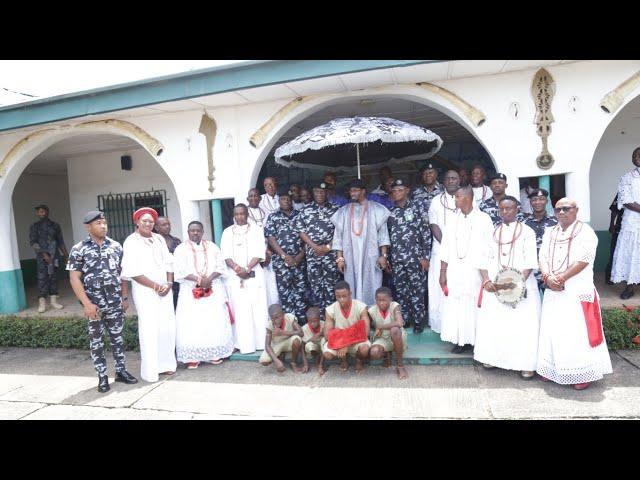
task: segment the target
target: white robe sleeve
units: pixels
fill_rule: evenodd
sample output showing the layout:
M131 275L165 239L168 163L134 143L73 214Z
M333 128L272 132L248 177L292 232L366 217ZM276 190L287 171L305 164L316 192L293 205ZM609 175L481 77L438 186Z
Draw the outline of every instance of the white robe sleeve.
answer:
M143 262L144 257L139 250L140 244L135 238L133 233L123 242L123 253L121 277L125 280L131 280L135 277L143 275L145 270Z
M188 252L185 247L186 243L182 243L174 250L174 281L181 283L186 281L185 277L191 273L190 268L188 256Z
M250 227L250 231L248 241L248 262L253 258L257 258L261 261L265 261L266 251L262 229L254 229ZM253 233L250 232L253 230Z
M212 267L212 271L224 275L227 269L221 249L213 242L209 242L208 247L210 250L210 257L209 257L213 264Z
M539 265L543 263L543 262L547 264L550 269L549 262L548 253L549 249L551 232L552 232L553 228L546 228L542 238L541 248L539 254Z
M597 237L593 230L588 225L583 224L581 232L574 238L572 247L571 258L571 262L583 262L593 264L595 259L598 241Z
M377 224L377 243L378 247L385 246L390 246L390 240L387 225L387 220L390 215L389 210L384 207L384 212L382 212L382 209L376 209L376 212L374 213Z
M437 210L437 206L435 205L436 199L439 200L441 196L437 195L439 196L434 197L430 204L428 212L428 223L431 225L439 225L438 220Z
M440 261L445 261L443 262L449 263L449 255L451 239L450 240L451 234L451 227L445 227L442 233L441 243L439 251L439 257Z
M343 251L343 229L342 220L343 216L342 211L342 207L331 217L331 221L335 227L334 234L332 242L332 249Z
M162 246L162 250L163 260L166 272L174 273L174 269L173 262L174 262L173 255L169 251L166 241L158 234L153 234L155 239L159 241Z
M221 239L221 249L223 260L229 259L233 259L232 239L232 235L228 228L224 230Z
M524 257L523 262L523 269L537 269L538 267L537 251L536 242L535 232L528 226L523 224L523 253Z
M632 203L636 200L633 198L632 179L630 174L626 174L620 178L618 189L618 209L624 208L624 204Z

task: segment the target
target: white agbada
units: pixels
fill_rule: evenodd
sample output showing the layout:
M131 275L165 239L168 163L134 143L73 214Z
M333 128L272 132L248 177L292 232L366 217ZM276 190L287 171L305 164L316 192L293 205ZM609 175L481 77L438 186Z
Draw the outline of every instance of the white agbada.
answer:
M447 276L448 296L443 298L441 318L441 339L461 346L475 343L476 318L478 314L477 301L481 283L481 277L476 267L478 257L484 257L488 239L493 235L493 225L489 216L474 207L469 214L465 215L460 211L456 213L455 217L448 221L444 231L440 251L440 260L448 263Z
M161 298L153 289L140 284L132 278L143 275L159 285L167 284L167 272L173 272L173 257L169 252L166 242L161 235L153 233L151 238L147 239L136 232L126 238L123 246L122 277L132 282L132 295L138 315L138 324L141 359L141 378L151 383L159 380L159 373L176 370L175 343L176 326L172 292Z
M613 259L611 280L615 283L625 281L630 284L640 284L640 213L625 209ZM636 168L621 178L618 188L618 209L624 208L624 204L633 203L640 203L640 168Z
M255 223L263 229L270 214L279 211L279 194L272 197L265 193L261 195L261 200L259 205L259 209L249 207L249 213L248 224ZM268 305L279 304L280 302L277 286L277 282L276 275L271 262L263 269L264 273L267 301ZM265 248L269 246L265 237Z
M211 283L212 295L198 299L194 298L192 290L196 287L196 282L185 278L189 275L211 276L214 272L224 275L227 269L220 248L214 243L203 239L198 245L188 240L179 245L174 253L175 280L181 284L176 313L176 339L177 361L184 363L216 360L228 357L233 353L234 346L232 329L226 304L227 294L220 276Z
M485 185L479 187L472 187L474 195L474 208L478 208L481 202L490 198L493 196L493 193L489 187Z
M579 273L566 281L564 290L557 292L547 288L543 297L538 354L537 373L559 384L574 384L590 382L603 378L603 374L612 373L612 366L605 339L601 344L595 347L590 347L584 314L581 301L592 302L597 294L593 281L593 266L598 240L596 234L589 225L582 223L581 228L571 243L569 252L568 244L575 222L563 232L560 224L545 231L539 255L540 262L546 262L552 272L562 272L570 265L578 261L588 262L588 266ZM554 243L554 239L564 243Z
M526 282L527 295L514 308L498 301L495 293L484 291L482 304L477 318L474 356L475 360L500 368L521 371L534 371L537 363L540 309L540 298L536 279L531 271ZM487 256L477 264L477 268L487 270L489 279L493 280L503 267L509 267L522 271L537 268L538 264L535 232L529 226L519 222L513 222L508 225L504 224L498 226L486 250ZM515 231L518 236L513 245L507 243L513 239ZM499 247L500 227L503 246Z
M267 322L269 322L264 273L259 263L254 267L255 277L244 280L240 279L232 269L227 267L225 281L235 321L233 328L235 346L244 354L264 349ZM263 230L247 224L243 226L233 225L223 231L221 242L221 248L224 259L231 259L240 266L246 268L252 258L264 259L265 251Z
M444 297L439 282L439 277L441 268L440 257L440 243L434 236L432 242L430 265L428 272L429 321L431 330L441 334L441 320L442 302ZM437 225L443 233L448 220L454 218L457 211L455 204L455 195L450 195L446 191L441 194L436 196L431 202L428 213L430 225Z

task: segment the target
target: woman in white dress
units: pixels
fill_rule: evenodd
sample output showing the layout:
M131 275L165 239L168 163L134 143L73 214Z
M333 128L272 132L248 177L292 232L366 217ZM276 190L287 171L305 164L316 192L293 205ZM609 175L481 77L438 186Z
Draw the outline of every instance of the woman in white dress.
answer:
M222 359L230 356L233 352L234 347L232 329L226 303L226 291L220 277L227 271L220 248L215 243L203 239L203 224L194 220L188 226L188 240L177 247L174 253L174 261L175 279L181 286L176 313L176 339L177 361L187 364L187 369L195 369L203 361L216 365L222 363Z
M235 224L224 229L221 241L221 250L227 266L227 273L225 279L235 321L233 326L235 347L239 349L241 354L250 353L264 349L267 324L269 320L264 275L260 262L264 259L265 252L264 239L262 230L247 223L248 211L246 205L238 203L233 210Z
M141 355L141 379L150 382L157 382L160 374L174 375L176 369L175 346L175 318L172 295L167 294L172 292L173 278L173 259L162 236L152 232L158 214L154 209L146 207L134 211L133 218L137 230L127 238L123 245L122 278L132 281L132 294L138 315L138 324Z

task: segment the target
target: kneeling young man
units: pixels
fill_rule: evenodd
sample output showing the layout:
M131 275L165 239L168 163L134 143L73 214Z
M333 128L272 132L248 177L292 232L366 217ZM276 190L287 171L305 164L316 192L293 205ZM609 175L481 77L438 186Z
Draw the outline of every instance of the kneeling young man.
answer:
M341 370L345 372L348 368L348 355L355 356L355 366L356 372L361 372L364 367L364 362L369 356L370 343L367 338L370 327L370 322L366 305L361 301L353 299L349 284L344 281L338 281L334 288L337 301L326 308L325 315L325 334L328 341L324 344L323 351L324 360L332 360L337 357L341 359ZM329 348L332 337L337 338L342 346L337 349ZM353 327L357 328L359 320L364 323L364 329L359 329L359 333L354 331ZM338 331L332 335L333 330ZM364 337L360 338L362 332Z
M291 365L294 372L300 373L302 370L297 364L298 355L302 346L302 331L294 315L283 311L281 305L275 304L269 307L269 311L270 321L267 327L265 342L265 348L259 360L262 365L267 366L273 362L278 372L284 372L285 368L283 360L286 353L291 353Z
M325 322L321 321L320 316L320 308L313 306L306 311L307 322L302 328L304 349L303 352L303 372L306 373L309 369L306 355L309 354L316 360L319 375L324 375L322 347L325 342L324 331Z
M403 326L403 320L400 305L392 299L392 294L390 289L386 287L381 287L376 290L375 299L377 303L368 310L375 329L374 340L370 350L370 359L379 359L385 356L384 364L385 368L390 366L392 353L396 353L397 372L399 379L404 379L408 376L405 368L403 364L403 353L407 348L407 334Z

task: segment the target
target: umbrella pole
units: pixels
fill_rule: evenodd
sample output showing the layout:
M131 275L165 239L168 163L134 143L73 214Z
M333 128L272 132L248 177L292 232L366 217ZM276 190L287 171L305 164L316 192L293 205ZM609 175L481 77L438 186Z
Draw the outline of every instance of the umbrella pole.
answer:
M357 145L357 167L358 179L361 179L360 163L359 144L355 144Z

